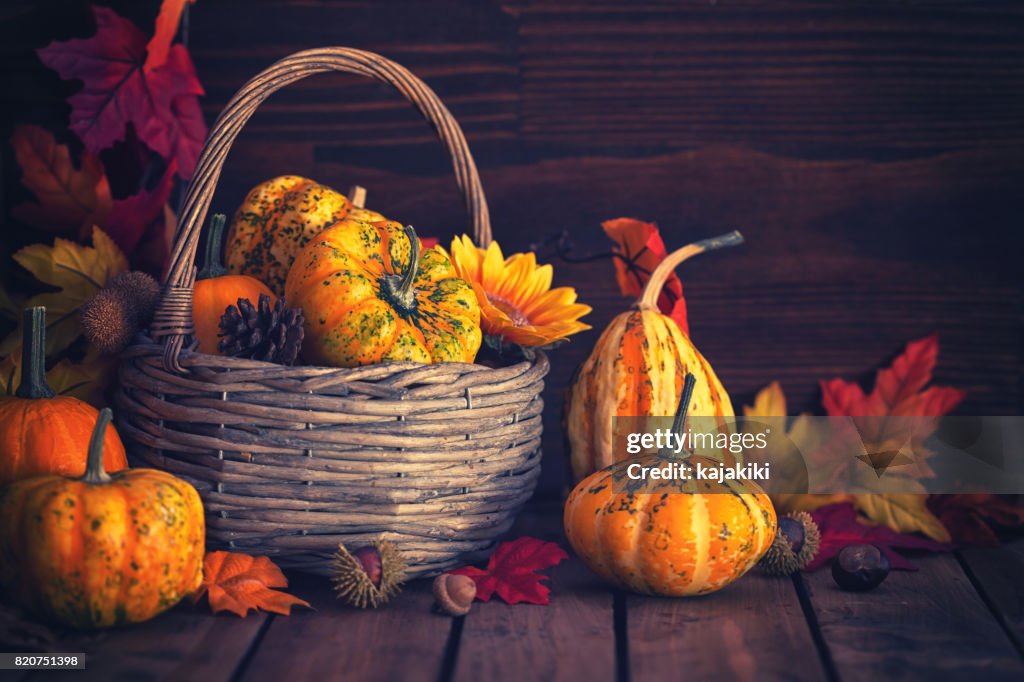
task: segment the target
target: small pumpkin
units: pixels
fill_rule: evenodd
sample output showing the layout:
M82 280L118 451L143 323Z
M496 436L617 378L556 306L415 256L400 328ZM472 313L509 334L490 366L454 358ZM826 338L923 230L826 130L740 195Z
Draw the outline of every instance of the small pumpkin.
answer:
M46 312L44 307L34 307L24 310L21 380L14 396L0 399L0 486L30 477L48 474L79 476L85 472L86 466L83 446L93 429L98 413L97 409L74 396L57 396L45 380L45 328ZM112 425L105 433L105 465L110 472L127 468L125 448Z
M265 181L252 189L234 215L227 238L226 264L230 273L250 275L267 284L275 294L282 296L288 272L298 252L318 233L347 217L353 205L345 195L309 179L298 176L288 175Z
M622 451L616 456L612 444L613 416L642 417L672 414L687 373L693 373L698 381L691 408L691 415L717 418L722 429L734 415L731 401L711 366L673 319L658 310L657 299L670 273L685 260L704 251L743 243L739 231L691 244L672 253L655 269L633 309L617 316L601 335L589 357L579 369L568 390L565 423L569 444L571 468L576 482L626 456Z
M422 251L414 230L391 221L367 222L347 219L323 232L300 252L289 275L285 294L290 306L301 307L305 318L303 352L307 362L345 367L404 360L427 363L447 361L472 362L481 344L480 307L472 287L457 276L447 255L437 247Z
M257 279L248 275L228 274L222 263L221 252L225 219L224 214L216 214L211 220L207 237L204 267L198 274L193 289L192 313L194 333L199 343L198 349L201 353L222 355L219 349L219 323L227 307L237 304L238 299L245 298L256 304L261 294L269 296L272 306L277 299L267 286Z
M26 479L0 490L0 583L10 597L35 615L73 628L88 629L145 621L166 610L197 589L201 583L205 535L203 511L198 493L190 484L168 473L151 469L132 469L108 475L103 466L104 435L112 415L107 407L100 413L88 447L88 465L85 476L79 479L51 476ZM75 454L84 449L79 443Z
M565 533L574 550L593 571L610 582L638 593L677 597L704 594L721 589L749 571L773 544L777 522L776 513L767 495L752 481L653 480L646 482L642 492L630 492L625 470L629 463L620 462L588 476L573 489L564 508ZM719 461L691 456L687 465L718 467ZM668 461L636 460L647 466L665 466Z

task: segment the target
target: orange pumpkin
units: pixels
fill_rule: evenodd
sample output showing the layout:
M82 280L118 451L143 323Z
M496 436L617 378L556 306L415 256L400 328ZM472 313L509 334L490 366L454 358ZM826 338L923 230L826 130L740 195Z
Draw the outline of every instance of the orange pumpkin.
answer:
M98 410L87 403L72 396L57 396L47 383L45 372L45 307L25 309L20 383L14 396L0 399L0 486L30 477L46 474L82 476L87 465L83 446L95 426ZM125 448L112 425L105 433L105 466L110 472L127 468Z
M9 596L35 615L71 627L85 629L144 621L171 607L200 586L204 553L205 525L200 497L192 486L168 473L151 469L132 469L108 475L103 468L104 434L111 418L110 409L101 411L88 446L88 465L85 476L77 479L54 476L39 477L21 481L0 490L0 583ZM76 442L72 455L79 459L87 447Z
M691 596L717 591L739 578L756 564L773 543L777 524L776 514L768 496L755 483L740 480L708 481L663 479L646 481L641 492L631 492L626 468L633 463L665 469L672 459L651 458L617 463L584 479L571 493L564 508L565 533L574 550L593 571L610 582L638 593L668 596ZM718 468L719 461L691 456L686 465Z
M422 251L413 229L390 221L369 222L346 220L325 231L306 246L296 259L287 281L286 298L290 305L303 308L305 336L302 353L310 363L349 367L393 361L438 362L472 362L481 344L480 307L472 286L458 277L447 255L437 247Z
M192 313L194 333L199 343L198 352L219 355L219 322L228 306L235 305L240 298L249 299L254 305L258 303L260 294L269 296L272 306L277 299L267 286L255 278L247 275L230 275L221 263L221 246L225 221L225 215L219 214L212 217L207 237L204 267L198 274L193 289Z
M616 453L612 446L613 417L646 417L672 414L686 374L693 373L698 380L690 411L691 415L717 418L722 429L734 415L730 399L711 366L672 318L658 311L657 299L669 274L687 258L708 250L741 243L743 237L735 233L689 245L671 254L655 269L634 309L617 316L602 334L590 355L578 371L568 391L565 424L569 445L572 472L577 481L625 456L624 452Z

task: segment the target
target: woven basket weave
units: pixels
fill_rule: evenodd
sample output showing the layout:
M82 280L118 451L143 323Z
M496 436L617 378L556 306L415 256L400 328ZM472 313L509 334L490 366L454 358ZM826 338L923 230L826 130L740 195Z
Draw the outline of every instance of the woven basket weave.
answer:
M366 75L394 86L432 124L451 156L477 243L485 246L491 239L488 209L473 160L459 126L429 87L401 66L375 54L345 48L327 48L301 52L281 60L249 81L230 101L211 130L186 195L161 299L148 333L122 355L116 399L120 429L135 464L159 468L181 476L197 486L206 508L209 546L272 556L281 564L324 573L339 542L352 549L379 538L393 542L411 565L410 577L426 576L485 557L532 493L539 473L543 379L548 369L547 357L499 368L457 363L427 365L407 362L348 369L280 365L197 353L191 337L191 301L197 243L226 155L234 139L259 104L275 90L311 74L334 70Z

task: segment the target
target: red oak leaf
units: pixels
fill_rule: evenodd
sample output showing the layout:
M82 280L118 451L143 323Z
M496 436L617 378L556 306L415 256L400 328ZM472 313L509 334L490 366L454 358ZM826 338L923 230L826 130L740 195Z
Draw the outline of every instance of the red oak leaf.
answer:
M858 522L856 511L851 503L845 502L823 506L810 512L821 533L821 542L819 552L805 569L814 570L826 564L844 547L854 544L871 544L877 546L889 559L893 569L902 570L917 570L912 563L896 551L896 549L919 550L937 552L953 550L953 545L932 540L916 535L898 533L885 526L871 526Z
M452 571L453 574L465 575L473 579L477 587L476 599L487 602L495 592L508 604L528 603L544 605L549 603L550 588L542 583L549 577L536 572L556 565L569 557L557 544L525 536L510 542L501 543L490 558L487 569L466 567Z
M949 531L954 543L961 545L971 545L994 546L999 544L998 528L1019 528L1024 526L1024 503L1011 497L982 493L974 494L938 494L929 496L927 503L929 509L944 525Z
M105 225L107 232L125 253L133 254L151 223L162 215L164 206L167 201L173 186L175 166L173 160L156 187L149 190L143 190L133 196L113 201L113 205Z
M66 80L77 79L82 80L83 88L68 98L71 109L71 130L80 137L88 150L98 152L123 139L129 124L133 126L140 140L167 160L175 160L181 177L189 177L193 171L205 134L205 128L197 98L204 93L186 48L181 45L169 46L165 63L148 71L144 69L147 41L145 35L131 22L107 8L92 7L98 32L92 37L53 43L37 51L41 61Z
M629 218L619 218L602 222L602 227L608 237L614 241L616 278L621 292L624 296L639 297L654 270L668 254L656 224ZM685 333L689 333L685 301L681 282L676 273L671 273L657 299L660 311L671 316Z

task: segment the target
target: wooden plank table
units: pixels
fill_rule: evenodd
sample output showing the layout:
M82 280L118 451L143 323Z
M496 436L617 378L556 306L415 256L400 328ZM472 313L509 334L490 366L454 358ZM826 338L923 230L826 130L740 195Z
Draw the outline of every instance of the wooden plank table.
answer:
M837 590L827 570L788 579L752 574L719 593L695 599L667 600L617 593L607 588L574 557L552 571L550 606L508 606L501 602L477 603L468 617L453 619L432 613L429 580L412 584L380 611L355 611L336 602L326 579L294 574L290 591L314 604L316 611L297 610L291 617L213 615L185 604L144 625L92 635L71 635L56 641L53 651L86 651L87 671L22 673L13 680L184 680L264 682L333 679L350 681L577 680L600 682L678 679L894 680L1024 679L1024 540L998 547L916 557L918 572L895 572L876 590L855 595ZM559 504L539 504L523 514L516 532L562 542Z

